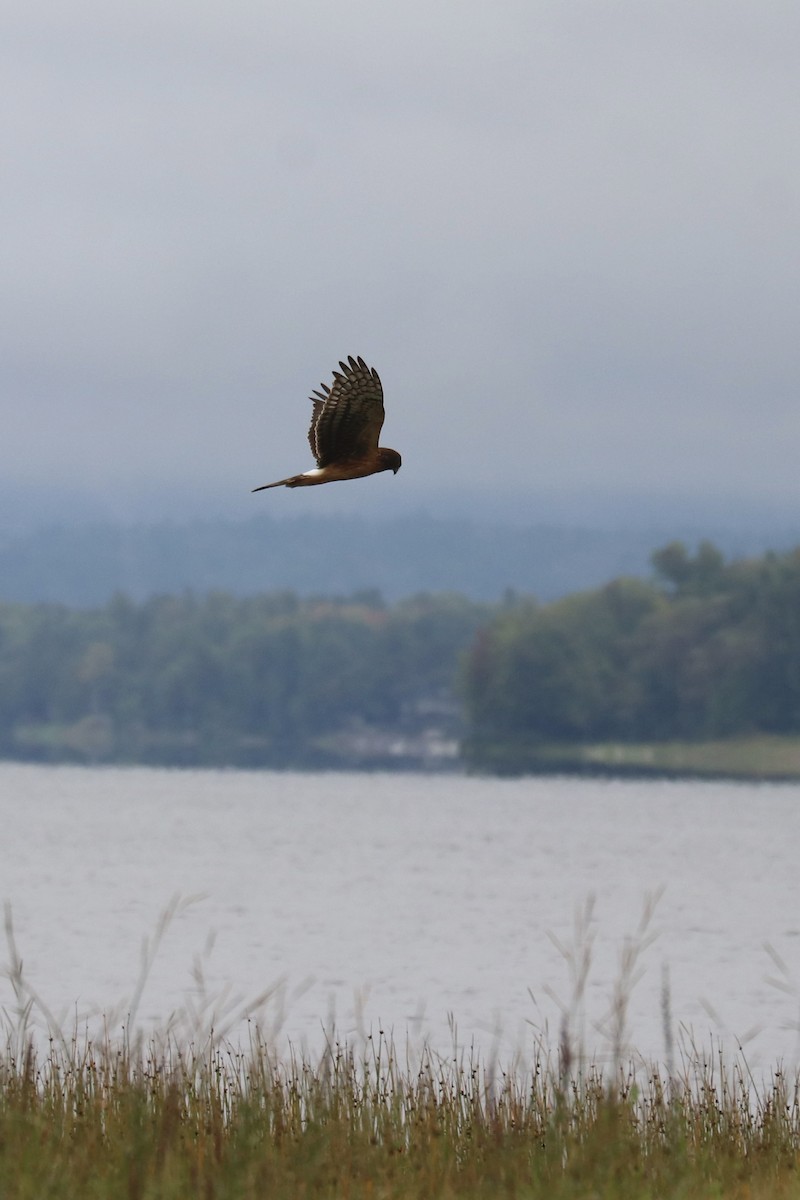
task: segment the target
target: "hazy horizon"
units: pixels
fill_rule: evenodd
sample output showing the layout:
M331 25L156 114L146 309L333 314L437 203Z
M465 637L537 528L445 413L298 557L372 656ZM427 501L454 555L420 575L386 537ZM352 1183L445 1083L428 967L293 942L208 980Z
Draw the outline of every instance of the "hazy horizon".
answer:
M14 508L23 512L15 524L0 522L0 596L4 601L61 603L81 607L104 603L119 592L140 600L156 594L221 591L243 596L285 590L304 595L344 596L375 589L389 601L425 592L457 592L476 600L500 600L509 590L545 600L599 586L619 576L652 576L652 552L677 539L694 549L702 540L711 540L729 560L791 550L800 544L800 527L791 510L755 509L749 504L701 510L687 500L660 504L657 497L641 496L636 504L595 496L539 496L536 503L495 494L491 505L481 495L430 496L426 505L378 504L331 511L327 505L274 505L252 496L244 503L181 507L172 496L151 492L139 508L124 506L114 513L91 502L52 494L52 506L34 511L17 496ZM369 494L369 479L364 490L355 484L340 486L355 497ZM0 489L0 510L10 495L8 487ZM334 492L335 484L314 494Z
M246 490L227 492L164 486L122 486L109 489L0 483L0 535L28 534L49 526L78 527L89 524L149 525L223 521L245 522L258 517L290 521L296 517L357 517L382 522L413 517L473 522L485 526L580 528L601 530L652 530L668 534L692 531L700 538L721 530L783 534L790 529L800 531L800 510L791 497L648 492L644 489L627 493L602 488L509 490L460 488L419 490L409 496L390 475L317 489L274 491L266 496L253 496Z

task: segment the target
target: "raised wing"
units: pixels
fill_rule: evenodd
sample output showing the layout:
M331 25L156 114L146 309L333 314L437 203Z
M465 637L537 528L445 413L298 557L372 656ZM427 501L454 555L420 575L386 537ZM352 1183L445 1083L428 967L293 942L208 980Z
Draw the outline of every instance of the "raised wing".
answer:
M376 451L379 436L384 420L383 390L377 371L367 366L362 358L349 356L347 363L340 362L341 371L333 371L333 386L321 385L321 391L315 391L310 398L313 404L312 418L308 436L311 450L320 468L336 462L368 456Z

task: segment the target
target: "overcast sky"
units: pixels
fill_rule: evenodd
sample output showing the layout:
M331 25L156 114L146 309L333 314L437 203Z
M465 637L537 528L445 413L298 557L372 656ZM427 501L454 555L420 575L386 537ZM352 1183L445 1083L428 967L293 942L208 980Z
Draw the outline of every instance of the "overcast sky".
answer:
M795 0L324 0L70 0L70 4L16 0L0 19L2 437L0 467L5 483L84 488L101 497L184 487L198 502L226 495L242 514L336 505L338 489L360 489L359 504L467 487L509 493L555 488L800 497L797 462L800 448L800 7ZM382 374L388 407L382 442L402 451L401 474L303 492L248 493L250 487L309 466L307 393L350 353L363 355Z

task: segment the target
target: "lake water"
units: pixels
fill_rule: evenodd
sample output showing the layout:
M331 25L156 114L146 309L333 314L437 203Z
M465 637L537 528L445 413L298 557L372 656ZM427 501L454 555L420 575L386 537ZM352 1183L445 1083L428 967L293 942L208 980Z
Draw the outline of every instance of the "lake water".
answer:
M626 1030L628 1044L646 1057L665 1061L664 978L669 978L670 1030L704 1050L741 1040L753 1068L798 1063L800 1001L800 786L591 780L556 777L515 780L388 774L324 774L45 767L0 763L2 826L2 898L10 905L24 979L36 991L35 1020L45 1005L66 1028L104 1016L116 1028L135 999L143 939L153 941L162 914L175 896L181 900L162 938L134 1016L140 1028L164 1027L169 1019L198 1035L210 1025L233 1034L244 1008L267 989L258 1019L278 1044L320 1046L326 1025L354 1041L380 1028L448 1051L456 1024L458 1042L507 1059L542 1035L554 1049L565 1010L571 1010L572 1034L600 1059L611 1054L614 1039L607 1023L626 945L638 946ZM16 1004L5 946L0 1002L11 1020ZM588 945L590 958L583 1004L573 1005L575 972ZM644 935L636 932L650 902L655 907Z

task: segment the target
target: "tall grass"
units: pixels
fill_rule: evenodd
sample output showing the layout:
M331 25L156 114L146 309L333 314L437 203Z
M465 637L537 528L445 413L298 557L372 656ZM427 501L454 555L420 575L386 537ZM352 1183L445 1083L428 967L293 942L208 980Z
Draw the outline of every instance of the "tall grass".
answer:
M414 1065L380 1034L358 1058L349 1046L334 1042L317 1062L291 1056L279 1062L255 1029L245 1049L225 1045L187 1046L155 1041L132 1048L113 1041L72 1043L67 1054L56 1041L41 1057L31 1042L20 1059L8 1052L0 1063L0 1193L4 1197L249 1197L315 1195L426 1197L437 1196L581 1196L800 1195L797 1173L800 1121L797 1085L777 1072L768 1090L756 1096L741 1067L707 1063L702 1071L665 1078L659 1071L618 1070L607 1078L593 1068L566 1081L559 1065L537 1057L526 1068L490 1077L478 1059L442 1059L425 1050Z
M634 985L639 953L647 940L647 920L623 954L610 1027L616 1058L606 1069L586 1061L577 1035L587 955L574 951L576 994L565 1009L558 1046L549 1047L542 1038L507 1067L457 1043L444 1055L429 1047L399 1046L381 1030L353 1046L329 1031L321 1053L278 1051L253 1017L235 1042L199 1021L194 1030L167 1028L162 1035L139 1035L131 1018L119 1033L62 1032L44 1020L47 1036L35 1032L31 1017L44 1013L27 985L7 918L11 978L17 1007L6 1014L5 1049L0 1055L0 1197L139 1198L392 1197L547 1197L558 1198L625 1197L800 1197L800 1094L797 1081L776 1070L768 1082L757 1086L741 1056L729 1064L720 1052L704 1054L684 1043L672 1070L625 1057L626 990Z

